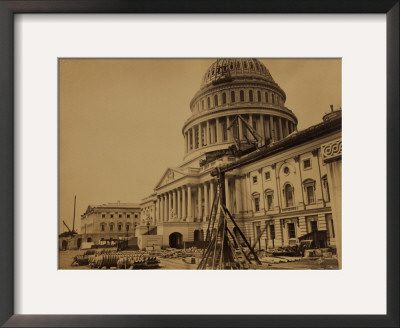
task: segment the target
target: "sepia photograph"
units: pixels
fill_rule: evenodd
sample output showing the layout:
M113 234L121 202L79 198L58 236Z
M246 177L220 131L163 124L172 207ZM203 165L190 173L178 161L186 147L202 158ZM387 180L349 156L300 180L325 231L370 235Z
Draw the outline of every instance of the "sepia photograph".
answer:
M338 58L198 58L142 58L59 58L58 64L59 127L58 189L58 270L342 270L342 60Z

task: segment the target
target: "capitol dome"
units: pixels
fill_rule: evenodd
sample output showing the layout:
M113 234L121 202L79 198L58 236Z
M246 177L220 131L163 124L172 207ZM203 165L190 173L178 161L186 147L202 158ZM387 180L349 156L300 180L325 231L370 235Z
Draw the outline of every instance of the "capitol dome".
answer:
M253 138L248 127L252 128L258 138L259 146L282 139L297 129L297 118L291 110L285 107L286 94L274 80L266 66L259 59L250 59L239 58L235 59L217 59L207 70L203 76L200 87L189 104L192 114L184 124L182 131L185 139L185 160L192 160L206 153L229 148L241 140L245 141ZM232 127L232 122L237 122L237 132Z
M230 78L238 80L241 79L252 79L275 83L268 69L259 60L255 59L243 59L239 58L237 59L221 59L212 64L203 76L201 84L201 89L211 84L215 81L224 76L228 75Z

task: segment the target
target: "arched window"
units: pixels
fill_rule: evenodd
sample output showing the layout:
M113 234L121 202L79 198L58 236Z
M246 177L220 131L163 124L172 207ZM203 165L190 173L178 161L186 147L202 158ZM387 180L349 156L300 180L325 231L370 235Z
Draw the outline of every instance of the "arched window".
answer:
M286 207L290 207L293 206L293 188L290 184L286 184L285 188L284 189L286 203Z
M260 102L261 102L261 91L257 91L257 101Z
M113 231L114 227L114 224L112 223L110 223L109 227L110 231Z
M224 93L226 92L222 93L222 103L225 104L226 104L226 93Z
M122 231L122 223L118 223L118 231Z
M243 102L244 102L244 91L242 90L240 90L240 101Z
M105 223L101 223L100 225L101 231L105 231L106 225Z
M210 108L211 106L210 96L209 98L208 96L207 101L207 108Z
M253 102L253 91L251 90L249 90L249 101L252 102Z
M265 92L265 102L268 103L269 101L268 96L268 92Z
M231 102L234 103L235 101L235 92L233 91L231 91Z
M214 105L215 107L218 106L218 95L214 95Z

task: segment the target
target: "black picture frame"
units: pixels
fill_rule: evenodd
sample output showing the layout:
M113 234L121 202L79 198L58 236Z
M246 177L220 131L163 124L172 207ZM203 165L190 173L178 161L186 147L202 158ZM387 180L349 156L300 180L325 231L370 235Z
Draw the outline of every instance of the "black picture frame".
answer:
M2 154L0 164L0 202L1 206L0 235L0 323L7 327L187 327L365 327L399 327L399 141L399 0L263 0L226 0L222 1L206 0L138 0L134 1L124 0L117 1L107 0L51 0L10 1L0 0L0 147ZM14 314L14 173L14 116L13 83L14 45L13 34L14 15L20 13L312 13L384 13L387 17L387 250L387 315L199 315L18 315ZM367 134L364 141L368 143L372 136Z

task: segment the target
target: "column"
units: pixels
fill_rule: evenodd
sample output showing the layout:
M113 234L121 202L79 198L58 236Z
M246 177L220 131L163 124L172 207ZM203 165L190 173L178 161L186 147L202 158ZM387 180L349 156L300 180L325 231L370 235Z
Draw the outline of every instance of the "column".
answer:
M215 195L214 197L214 183L211 179L210 184L210 206L212 206L214 199Z
M181 190L179 187L177 190L177 219L180 221L182 217L181 204Z
M167 212L168 214L168 208L167 195L165 192L164 197L164 209L163 218L163 222L166 222L168 218Z
M266 121L264 121L265 129L265 137L266 139L270 139L271 137L270 126L269 121L267 117L265 117Z
M233 212L231 206L230 198L229 181L227 176L225 176L225 189L226 207L232 214Z
M186 201L186 189L185 191L184 186L182 186L182 219L186 219L187 218Z
M162 195L160 195L160 214L159 218L158 218L161 223L163 220L163 215L164 207L163 207L164 205Z
M196 149L195 148L195 132L194 127L191 128L192 142L192 150Z
M249 114L249 119L248 124L252 129L253 127L253 119L252 114ZM251 133L249 131L247 136L249 139L253 139L253 137Z
M191 185L188 185L187 188L187 192L188 192L187 196L187 200L188 206L187 205L188 214L187 212L188 221L191 222L192 222L192 211L191 204L192 206L191 193Z
M209 136L210 131L209 126L209 122L207 119L206 125L205 140L205 144L208 145L211 143L209 139L210 139Z
M322 160L325 162L327 170L327 176L330 189L332 213L332 217L334 225L336 246L339 265L340 270L342 267L342 140L340 139L321 145L321 150Z
M285 123L286 133L285 138L289 133L289 124L287 123L289 123L287 119L285 119Z
M236 213L239 214L241 213L242 209L241 199L240 186L240 176L236 177L235 178L235 189L236 207Z
M241 180L241 187L242 193L241 191L242 197L242 211L247 213L248 211L247 198L246 181L246 176L242 176L240 180Z
M243 124L242 120L238 118L238 122L239 134L239 140L243 140Z
M229 129L228 131L228 129L230 125L230 118L228 115L226 118L227 137L227 141L229 141L230 143L231 139L231 134Z
M276 131L274 131L273 116L271 115L269 116L270 130L270 135L273 141L276 141Z
M173 219L177 217L177 190L173 190L175 191L172 191L173 197L173 208L172 206L173 211L172 211L173 213L172 219L173 217Z
M187 142L186 133L184 133L184 154L188 153L187 152Z
M279 140L283 139L282 126L282 120L280 116L278 119L278 126L279 136Z
M209 209L208 188L207 183L204 183L204 212L203 216L205 221L206 221L209 215Z
M261 145L264 145L265 143L266 136L265 133L264 116L262 115L260 115L260 121L261 135L262 139L261 141Z
M216 140L217 138L217 143L221 143L222 141L221 131L220 129L219 118L216 118L216 128L217 136Z
M198 220L201 220L202 218L202 191L201 193L202 186L200 183L198 186Z
M159 213L160 205L159 198L157 197L155 205L155 209L154 211L155 217L154 215L155 219L155 223L157 223L159 220Z
M167 193L168 195L168 211L167 220L170 221L171 219L172 204L172 196L171 191Z

